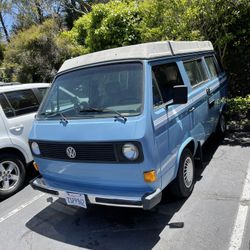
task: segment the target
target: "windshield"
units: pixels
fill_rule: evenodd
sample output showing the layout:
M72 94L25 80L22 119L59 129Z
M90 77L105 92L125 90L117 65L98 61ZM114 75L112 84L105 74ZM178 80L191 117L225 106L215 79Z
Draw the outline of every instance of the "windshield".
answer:
M138 115L142 112L143 88L143 84L142 63L123 63L119 64L116 64L100 66L82 69L67 73L57 77L43 103L36 118L43 119L57 119L62 117L77 119L99 117L113 117L118 114L121 116L133 116Z

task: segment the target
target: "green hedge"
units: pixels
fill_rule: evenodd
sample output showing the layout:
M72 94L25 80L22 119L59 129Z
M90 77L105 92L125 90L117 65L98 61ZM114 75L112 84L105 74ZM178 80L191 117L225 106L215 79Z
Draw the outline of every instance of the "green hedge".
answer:
M229 117L230 120L234 120L249 119L250 107L250 95L245 96L247 97L238 97L227 99L228 109L227 113Z

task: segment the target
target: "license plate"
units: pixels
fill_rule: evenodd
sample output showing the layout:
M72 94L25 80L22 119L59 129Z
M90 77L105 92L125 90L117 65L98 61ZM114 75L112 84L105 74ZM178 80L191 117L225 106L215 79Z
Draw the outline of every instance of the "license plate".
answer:
M85 208L87 208L86 203L85 195L83 194L76 193L70 192L66 192L65 197L66 203L69 205L77 206Z

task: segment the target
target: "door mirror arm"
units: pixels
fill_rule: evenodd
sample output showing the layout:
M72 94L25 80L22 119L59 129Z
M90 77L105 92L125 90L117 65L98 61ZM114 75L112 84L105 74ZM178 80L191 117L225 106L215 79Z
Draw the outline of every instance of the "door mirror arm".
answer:
M186 104L188 100L188 90L187 86L183 85L177 85L173 87L173 99L169 101L166 105L166 108L171 105L178 104Z

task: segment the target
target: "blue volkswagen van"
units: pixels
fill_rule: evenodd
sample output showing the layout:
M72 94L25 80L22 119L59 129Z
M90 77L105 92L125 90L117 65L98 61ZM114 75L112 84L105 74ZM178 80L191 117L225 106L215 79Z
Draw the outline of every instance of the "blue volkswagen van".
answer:
M177 42L167 41L135 45L102 51L67 60L60 69L50 89L39 110L30 135L30 146L34 156L35 164L41 175L31 182L33 188L64 198L68 205L77 205L85 208L90 204L95 204L150 209L160 202L162 192L170 183L172 191L179 197L188 197L192 192L194 186L195 158L201 158L201 147L212 132L224 133L225 121L223 113L224 105L223 100L226 94L226 76L216 57L212 44L208 41Z

